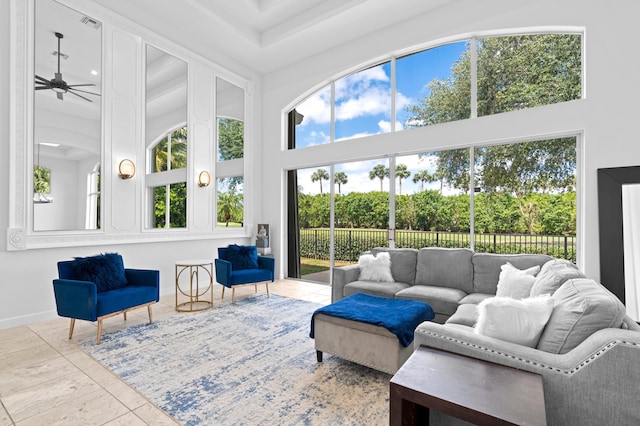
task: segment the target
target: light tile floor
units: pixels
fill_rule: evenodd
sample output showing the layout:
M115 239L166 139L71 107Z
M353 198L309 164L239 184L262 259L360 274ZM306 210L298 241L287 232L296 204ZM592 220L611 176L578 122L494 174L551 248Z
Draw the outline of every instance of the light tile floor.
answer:
M53 320L10 329L0 330L0 426L55 425L106 425L111 426L128 425L174 425L178 423L80 349L76 342L89 338L96 338L96 324L85 321L76 321L73 339L68 339L69 319L58 318ZM331 288L326 285L294 280L279 280L269 286L272 294L325 304L330 303ZM103 334L122 328L148 321L146 308L129 312L126 323L121 316L105 319L103 325ZM176 315L190 315L175 311L175 295L162 296L158 304L153 305L153 321ZM225 299L221 301L221 286L214 283L214 304L231 304L230 290L225 293ZM252 285L236 289L236 299L251 296L255 291ZM257 292L265 292L264 285L260 285Z

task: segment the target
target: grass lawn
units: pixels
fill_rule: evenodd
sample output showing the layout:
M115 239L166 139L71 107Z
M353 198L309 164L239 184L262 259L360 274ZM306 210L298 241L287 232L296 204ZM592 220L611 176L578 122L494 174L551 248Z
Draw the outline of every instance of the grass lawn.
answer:
M329 265L330 265L328 260L315 259L305 258L300 258L301 268L301 274L302 276L318 272L329 270ZM334 266L344 266L353 263L342 261L336 261Z

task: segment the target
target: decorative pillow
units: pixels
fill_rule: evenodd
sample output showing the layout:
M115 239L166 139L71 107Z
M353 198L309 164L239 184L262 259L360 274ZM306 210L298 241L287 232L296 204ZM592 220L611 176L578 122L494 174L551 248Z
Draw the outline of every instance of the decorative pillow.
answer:
M555 307L537 346L538 349L555 354L563 354L573 349L598 330L606 328L620 328L627 310L618 298L600 284L590 279L580 278L566 281L553 295Z
M365 254L360 256L358 263L360 271L359 280L366 281L393 282L394 280L391 273L391 262L389 252L380 252L376 257L371 254Z
M517 299L521 299L529 297L531 289L536 280L535 276L540 270L540 266L536 266L523 270L514 267L511 263L508 262L501 266L501 270L497 287L496 297L511 297Z
M89 257L75 257L72 266L72 275L74 280L95 282L98 293L125 287L127 284L122 257L116 253L108 253Z
M507 297L495 297L484 300L478 306L478 320L474 329L475 333L526 346L535 348L554 307L554 302L551 296L545 295L540 297L522 299L520 300Z
M259 269L258 260L257 246L242 246L233 244L228 246L227 253L227 259L232 265L232 270Z
M531 289L530 296L533 297L544 294L548 294L552 295L563 283L570 279L579 278L584 278L585 276L574 264L567 260L561 259L554 259L545 263L538 274L535 282Z

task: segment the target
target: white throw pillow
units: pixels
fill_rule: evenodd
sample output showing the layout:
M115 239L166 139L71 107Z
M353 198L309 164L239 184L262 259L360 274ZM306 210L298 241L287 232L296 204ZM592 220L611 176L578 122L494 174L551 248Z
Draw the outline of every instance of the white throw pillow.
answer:
M365 254L360 256L358 264L360 271L359 280L364 281L374 281L393 282L394 280L390 271L391 263L389 252L380 252L376 257L371 254Z
M519 300L507 297L492 297L481 302L478 306L478 320L474 329L475 333L530 347L536 347L544 328L553 312L554 304L553 298L547 295L536 297Z
M508 262L501 266L501 271L498 282L496 296L501 297L511 297L517 299L521 299L529 297L531 289L534 284L536 279L535 276L540 270L540 265L523 270L517 268Z

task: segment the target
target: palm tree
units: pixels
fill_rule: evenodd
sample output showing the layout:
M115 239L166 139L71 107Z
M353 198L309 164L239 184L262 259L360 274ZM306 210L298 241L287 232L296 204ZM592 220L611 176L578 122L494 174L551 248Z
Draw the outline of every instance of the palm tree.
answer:
M422 169L414 174L412 180L414 183L421 182L421 191L424 191L424 183L427 182L432 182L436 180L437 180L437 178L426 170Z
M341 171L337 171L334 175L334 183L338 185L339 194L341 194L341 185L344 184L348 183L348 178L345 172Z
M411 173L407 168L408 167L404 164L399 163L396 166L395 176L399 178L399 195L403 194L402 193L402 180L407 178L410 177Z
M225 226L228 227L231 219L233 215L237 213L241 203L241 195L234 192L232 191L227 192L218 192L218 219L225 222Z
M383 180L385 177L389 177L389 169L382 164L378 164L374 166L374 168L369 172L369 176L371 180L378 178L380 179L380 190L382 193L383 189Z
M320 183L320 194L324 193L323 192L322 180L329 180L329 173L324 169L321 168L311 174L311 181L314 182L319 181Z

